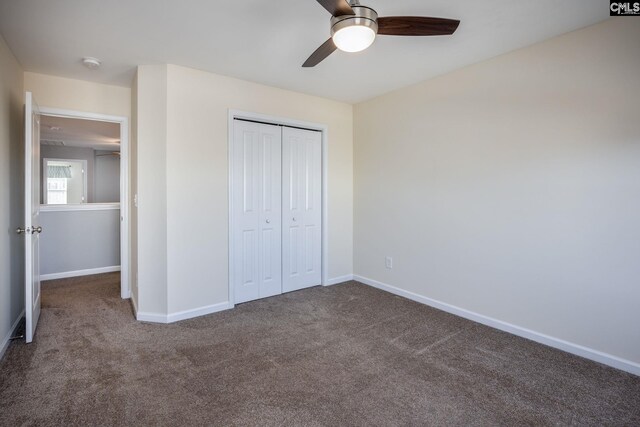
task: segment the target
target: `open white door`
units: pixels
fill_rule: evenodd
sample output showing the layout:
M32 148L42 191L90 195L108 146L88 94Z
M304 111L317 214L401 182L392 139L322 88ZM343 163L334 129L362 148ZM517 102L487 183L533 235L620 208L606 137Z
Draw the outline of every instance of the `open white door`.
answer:
M25 289L26 343L32 343L40 313L41 300L39 267L39 235L42 229L39 225L40 203L40 116L39 109L31 93L26 91L25 104L25 228L18 231L25 233Z

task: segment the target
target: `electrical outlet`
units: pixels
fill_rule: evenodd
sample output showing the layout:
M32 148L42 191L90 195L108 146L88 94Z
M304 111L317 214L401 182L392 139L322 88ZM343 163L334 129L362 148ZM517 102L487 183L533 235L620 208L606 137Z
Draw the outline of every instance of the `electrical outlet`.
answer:
M386 258L385 256L385 267L388 269L392 269L393 267L393 261L392 257L387 256Z

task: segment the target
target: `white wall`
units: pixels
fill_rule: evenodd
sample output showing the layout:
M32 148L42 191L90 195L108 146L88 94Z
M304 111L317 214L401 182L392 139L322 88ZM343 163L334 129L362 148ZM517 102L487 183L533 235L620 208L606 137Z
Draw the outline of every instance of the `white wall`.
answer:
M134 140L136 155L138 205L137 212L137 257L138 261L137 300L138 312L167 314L167 205L166 176L167 172L166 159L167 97L166 66L139 66L137 72L135 85L137 89L135 97L137 106L135 126L138 131ZM185 233L194 224L183 224L182 228ZM196 233L195 228L189 232Z
M92 202L97 203L115 203L120 201L120 157L114 155L109 151L96 150L94 157L94 165L95 169L94 178L94 197Z
M43 211L40 215L40 224L46 232L41 233L40 246L40 273L44 275L73 272L81 270L120 266L120 209L107 209L105 210Z
M640 364L640 121L637 114L640 109L640 26L635 19L618 18L535 45L366 102L355 106L355 273L397 288ZM393 256L393 270L385 269L385 256Z
M139 241L139 306L144 306L143 289L147 287L157 289L164 276L163 267L167 266L166 309L158 313L176 313L228 302L228 110L236 109L328 125L329 209L329 278L352 274L352 189L352 134L352 107L346 104L181 67L170 66L143 66L138 69L138 143ZM143 271L155 270L157 275L143 277ZM162 127L163 122L167 124L165 137ZM162 304L158 301L157 310L163 310Z
M0 236L0 359L4 353L14 326L24 308L24 244L23 237L16 234L15 229L19 226L24 226L23 169L24 165L23 142L23 108L24 102L22 69L0 35Z
M137 70L132 82L131 95L131 99L130 154L129 158L130 174L130 190L129 194L130 202L129 219L130 237L130 275L131 299L134 306L134 310L138 311L138 306L137 302L138 298L138 210L136 204L138 188L137 166L138 162L137 147L138 121L137 117L138 105L137 99L138 95L137 76Z

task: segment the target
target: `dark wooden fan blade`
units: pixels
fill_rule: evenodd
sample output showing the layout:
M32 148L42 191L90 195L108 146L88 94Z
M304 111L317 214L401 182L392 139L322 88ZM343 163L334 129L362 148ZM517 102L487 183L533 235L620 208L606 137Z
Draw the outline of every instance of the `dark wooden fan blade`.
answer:
M410 36L424 36L447 35L453 34L461 21L450 19L427 17L393 16L391 17L384 17L378 18L378 34L387 35Z
M326 58L337 49L332 39L330 38L317 49L305 62L301 67L314 67Z
M348 0L317 0L326 10L334 16L351 15L355 14L353 10L347 1Z

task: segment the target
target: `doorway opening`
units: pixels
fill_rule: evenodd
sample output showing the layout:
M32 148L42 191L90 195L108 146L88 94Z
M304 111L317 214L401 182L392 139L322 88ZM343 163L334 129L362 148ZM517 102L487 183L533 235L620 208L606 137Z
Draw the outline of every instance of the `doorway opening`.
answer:
M128 191L129 150L128 137L128 118L40 107L40 158L39 162L40 180L40 224L43 231L40 236L39 251L39 265L40 281L114 272L120 272L120 298L130 298L129 268Z

